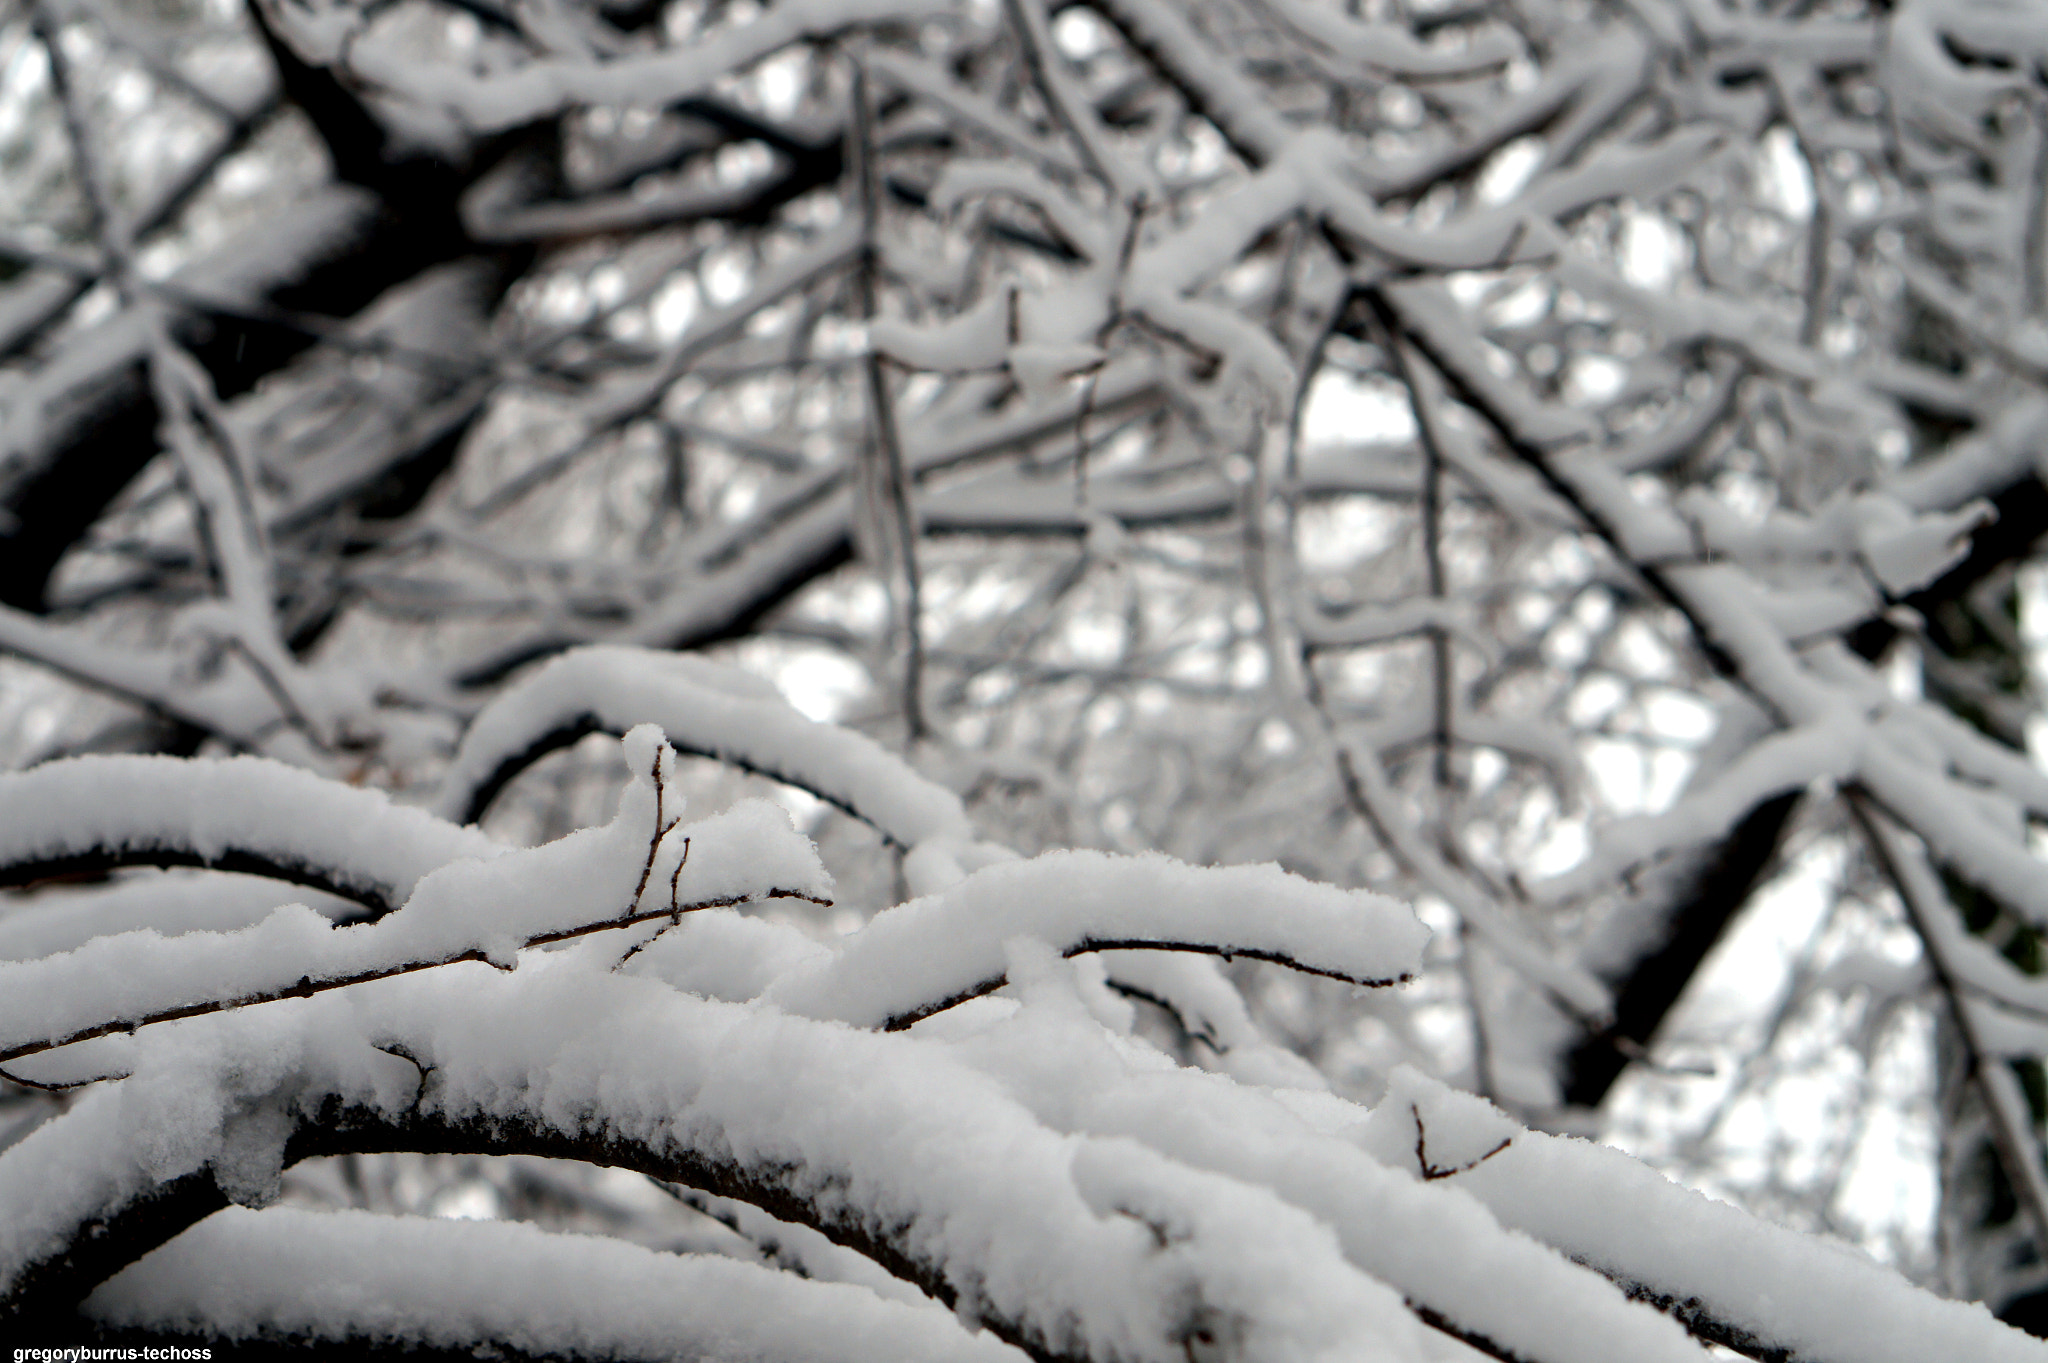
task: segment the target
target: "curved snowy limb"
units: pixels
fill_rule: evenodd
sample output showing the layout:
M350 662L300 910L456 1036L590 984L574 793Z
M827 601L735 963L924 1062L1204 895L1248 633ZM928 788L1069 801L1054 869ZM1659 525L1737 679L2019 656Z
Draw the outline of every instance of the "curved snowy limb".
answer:
M1199 1042L1216 1054L1214 1067L1245 1081L1285 1087L1325 1088L1328 1082L1300 1057L1267 1041L1251 1018L1241 995L1212 959L1194 953L1141 950L1105 950L1096 955L1109 990L1168 1010L1189 1040ZM833 950L794 926L728 909L712 909L693 914L639 950L620 969L625 972L656 977L688 993L737 1003L759 998L779 977L832 968Z
M1936 1301L1869 1262L1708 1203L1617 1152L1522 1131L1487 1105L1403 1074L1373 1113L1325 1094L1266 1092L1164 1064L1118 1041L1089 1018L1071 971L1043 948L1028 962L1021 1008L965 1011L910 1036L873 1034L686 996L557 953L509 976L464 967L143 1035L134 1079L93 1094L0 1157L0 1319L61 1308L227 1200L265 1201L286 1164L312 1155L387 1149L554 1155L628 1168L739 1200L826 1232L1040 1358L1177 1358L1203 1334L1240 1346L1236 1357L1425 1357L1386 1283L1422 1318L1498 1356L1533 1363L1689 1363L1703 1355L1673 1326L1562 1257L1510 1232L1473 1195L1629 1286L1691 1303L1687 1323L1766 1357L1803 1358L1804 1332L1855 1302L1891 1347L1854 1357L2041 1360L2045 1347L1993 1322L1983 1309Z
M257 1339L330 1349L376 1340L379 1346L472 1350L481 1344L560 1359L744 1358L810 1363L1015 1363L1021 1355L987 1335L969 1336L946 1311L883 1299L866 1290L711 1255L674 1255L595 1236L552 1234L527 1224L228 1207L103 1283L82 1306L82 1315L104 1326L241 1341Z
M1994 1319L1983 1305L1946 1300L1910 1285L1860 1252L1778 1227L1677 1185L1616 1149L1579 1139L1517 1129L1507 1147L1458 1174L1455 1181L1511 1229L1521 1231L1673 1310L1703 1335L1756 1357L1775 1357L1791 1363L1849 1358L1875 1363L1918 1363L1935 1358L2034 1363L2048 1357L2048 1345ZM1414 1138L1414 1120L1396 1131L1411 1102L1434 1147L1440 1140L1485 1148L1513 1124L1488 1104L1403 1067L1373 1119L1376 1126L1393 1117L1381 1139L1390 1147Z
M2048 1243L2048 1175L2029 1102L2013 1069L2002 1061L2009 1053L2039 1055L2039 1026L1965 992L1966 971L1949 948L1955 939L1964 938L1950 895L1941 885L1922 847L1911 844L1874 813L1860 790L1849 791L1848 805L1878 864L1898 894L1908 922L1919 937L1924 968L1942 994L1963 1052L1965 1072L1979 1088L1990 1123L1993 1146L2014 1195L2027 1210L2036 1244ZM1967 938L1988 953L1988 943ZM2017 1052L2005 1049L2019 1041Z
M1690 793L1660 814L1615 821L1601 830L1596 852L1569 870L1538 884L1544 898L1559 901L1579 896L1629 876L1646 863L1681 848L1721 839L1755 806L1777 795L1803 789L1819 779L1846 780L1856 773L1868 727L1852 712L1832 722L1783 731L1767 736L1733 762L1702 789Z
M93 689L130 702L170 720L194 726L241 750L259 746L259 736L283 720L273 700L248 673L236 669L205 685L195 686L182 679L179 662L167 653L148 649L111 647L77 629L51 624L48 620L0 602L0 647Z
M705 756L799 787L874 825L888 840L906 849L935 836L972 840L972 830L958 796L917 773L864 735L809 719L791 706L771 683L733 667L702 658L615 646L596 646L566 652L498 695L470 724L444 778L437 806L445 818L472 824L510 780L543 755L592 732L622 733L640 723L658 723L678 751Z
M657 105L708 92L718 80L796 42L821 39L867 24L917 21L946 13L943 0L794 0L698 42L604 60L589 57L545 56L505 70L483 73L420 62L395 41L359 41L322 57L342 60L355 75L442 111L476 133L497 132L557 115L580 105L632 101ZM286 8L274 5L266 12L289 34L317 44L320 40Z
M266 759L244 757L221 760L126 756L89 756L53 762L19 773L0 775L0 803L9 813L0 833L0 885L22 885L47 877L135 866L194 866L266 876L338 895L362 906L365 917L380 917L408 899L423 876L453 861L490 859L507 850L477 830L461 828L419 809L395 804L382 792L348 785Z
M187 1214L228 1195L258 1203L273 1193L285 1161L356 1148L547 1154L628 1168L752 1203L852 1246L1038 1359L1179 1360L1213 1342L1250 1363L1265 1360L1401 1360L1422 1355L1419 1329L1395 1294L1348 1266L1326 1228L1259 1189L1189 1167L1127 1139L1072 1137L1045 1129L996 1080L917 1037L883 1035L680 995L660 984L591 970L558 953L509 976L461 968L146 1035L135 1079L93 1094L0 1156L0 1276L8 1315L76 1299L118 1265L111 1241L138 1255L180 1228L161 1207L182 1196ZM146 1222L154 1243L137 1245L125 1235ZM371 1050L372 1044L416 1058L415 1067Z
M791 972L770 985L764 999L797 1014L895 1030L1004 986L1012 969L1011 939L1033 938L1066 957L1099 950L1150 948L1264 960L1360 985L1390 985L1413 976L1428 933L1407 906L1375 894L1306 881L1271 864L1199 869L1155 853L1131 857L1071 849L984 867L948 889L884 911L837 945L830 956Z
M1964 879L1993 894L2036 925L2048 925L2048 881L2044 881L2041 861L2028 851L2024 830L2016 818L1990 818L1982 794L1953 780L1875 734L1866 744L1857 772L1858 779L1883 808L1919 837L1938 860L1949 866Z
M629 734L625 754L635 773L610 824L584 829L540 847L453 862L423 877L401 909L374 922L342 927L302 904L286 906L251 928L167 938L148 930L101 938L54 958L0 965L0 1062L143 1026L295 997L472 959L513 970L521 949L711 907L781 896L821 897L830 883L809 840L794 831L781 807L754 799L682 828L662 814L663 760L675 760L651 725Z
M286 903L307 903L334 922L361 921L366 909L359 902L323 893L308 886L259 876L177 869L158 875L118 877L104 885L61 889L9 907L0 917L0 961L30 960L76 949L94 938L149 928L171 937L193 931L230 931L255 924Z
M1504 1229L1460 1188L1457 1177L1500 1139L1497 1130L1477 1149L1448 1132L1424 1142L1429 1170L1418 1169L1412 1126L1406 1145L1387 1151L1371 1138L1379 1115L1324 1092L1263 1090L1222 1077L1144 1060L1094 1021L1075 973L1043 959L1022 987L1024 1006L1009 1016L959 1014L930 1024L978 1068L1002 1077L1008 1090L1047 1124L1079 1136L1136 1139L1176 1160L1258 1187L1330 1227L1350 1264L1399 1291L1420 1317L1498 1358L1563 1363L1692 1363L1704 1355L1678 1326L1627 1300L1600 1276Z

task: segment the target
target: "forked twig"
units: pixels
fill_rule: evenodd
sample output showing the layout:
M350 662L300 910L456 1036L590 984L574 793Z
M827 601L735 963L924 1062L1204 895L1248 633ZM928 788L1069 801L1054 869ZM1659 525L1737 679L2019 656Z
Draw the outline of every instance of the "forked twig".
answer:
M1410 1102L1410 1109L1416 1124L1416 1137L1415 1148L1419 1171L1424 1181L1436 1181L1467 1172L1510 1147L1513 1136L1502 1138L1497 1145L1463 1165L1452 1167L1441 1167L1432 1163L1427 1155L1425 1126L1417 1104Z

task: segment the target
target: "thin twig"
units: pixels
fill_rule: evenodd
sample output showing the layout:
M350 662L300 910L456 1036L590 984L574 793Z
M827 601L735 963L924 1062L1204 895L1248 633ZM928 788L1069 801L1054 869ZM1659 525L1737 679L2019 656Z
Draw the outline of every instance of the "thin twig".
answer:
M1126 224L1119 251L1107 313L1094 338L1095 348L1103 352L1087 369L1075 418L1075 472L1077 516L1086 532L1091 516L1089 472L1091 448L1087 428L1094 413L1100 377L1108 362L1105 348L1117 329L1126 320L1123 301L1124 287L1145 213L1145 200L1141 195L1127 206ZM1017 295L1013 288L1011 295L1013 321Z
M54 17L44 0L33 0L28 8L31 30L45 50L51 86L72 151L88 215L88 232L98 241L119 290L126 297L126 278L131 274L127 239L116 217L84 109L80 105L70 58L63 49Z
M910 743L916 744L930 733L922 700L923 649L921 572L917 552L917 530L908 471L896 422L883 356L869 341L864 366L879 474L893 522L902 584L901 625L904 639L903 704ZM860 321L871 326L877 315L877 290L880 267L879 229L881 192L865 66L854 57L849 126L849 157L861 208L862 236L854 282Z
M1301 973L1367 988L1385 988L1406 984L1414 978L1411 972L1381 977L1357 976L1305 963L1284 952L1251 947L1229 946L1186 938L1101 939L1088 937L1059 949L1063 959L1105 951L1148 950L1215 956L1227 963L1241 958L1276 964ZM902 1031L920 1021L1002 988L1009 982L1007 972L993 974L954 994L892 1014L882 1024L883 1031ZM0 1053L0 1062L11 1057Z
M0 1064L86 1040L119 1033L132 1033L142 1027L293 998L305 998L327 991L464 962L483 962L505 971L483 949L472 949L440 958L405 962L318 980L303 975L293 986L264 990L232 999L211 1000L150 1013L136 1018L115 1020L0 1050ZM774 888L759 892L721 896L679 905L665 905L652 910L637 910L615 917L521 938L517 948L522 950L691 912L779 898L796 899L828 907L832 901L796 889Z
M1434 404L1426 398L1421 377L1403 339L1384 310L1376 306L1371 310L1381 339L1407 393L1425 463L1421 494L1421 530L1428 594L1439 603L1446 597L1446 578L1441 548L1444 459ZM1438 621L1427 626L1432 656L1435 749L1434 776L1441 797L1447 797L1451 781L1453 690L1454 677L1449 631Z
M2025 1097L2015 1075L1984 1037L1972 1005L1946 952L1944 935L1933 924L1933 915L1954 912L1920 851L1886 825L1869 794L1859 787L1847 787L1843 795L1877 865L1895 889L1961 1040L1970 1078L1979 1085L1988 1112L1994 1144L2016 1198L2027 1208L2037 1249L2048 1253L2048 1174Z
M1424 1181L1436 1181L1452 1177L1468 1171L1510 1147L1513 1137L1505 1137L1484 1153L1462 1165L1446 1167L1436 1166L1427 1155L1425 1125L1417 1104L1411 1102L1410 1108L1416 1127L1415 1151L1420 1174Z
M1146 185L1101 138L1099 130L1078 114L1059 74L1052 67L1046 50L1050 35L1036 0L1004 0L1004 8L1023 62L1052 119L1068 134L1087 168L1114 200L1134 201L1144 196Z

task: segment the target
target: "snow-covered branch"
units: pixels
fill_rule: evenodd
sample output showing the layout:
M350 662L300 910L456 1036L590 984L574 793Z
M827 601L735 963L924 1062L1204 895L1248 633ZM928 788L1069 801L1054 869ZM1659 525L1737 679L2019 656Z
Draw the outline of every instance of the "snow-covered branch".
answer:
M97 939L72 951L38 961L0 964L7 1003L0 1007L0 1062L147 1025L276 1001L472 959L513 970L523 949L707 908L783 896L822 897L830 882L807 839L795 834L778 806L755 800L690 825L662 815L664 764L675 760L654 727L631 732L624 747L634 775L611 822L533 849L456 860L420 877L402 906L372 922L343 926L304 906L286 906L250 928L164 938L150 929Z
M1338 890L1287 875L1277 867L1190 868L1158 855L1133 858L1072 850L987 866L939 893L887 910L836 946L830 957L779 979L765 997L791 1012L895 1030L1004 986L1014 966L1005 959L1009 941L1021 937L1048 944L1062 956L1142 947L1264 960L1363 986L1391 985L1411 977L1427 933L1406 907L1367 892Z
M0 840L0 884L25 885L41 879L134 866L195 866L267 876L355 900L367 918L380 918L408 900L423 877L452 862L489 860L508 850L475 830L457 827L424 811L395 803L382 792L346 785L267 759L190 760L108 756L64 760L0 777L0 801L9 811Z
M624 733L639 723L656 723L679 751L712 758L799 787L871 823L888 839L907 850L934 837L972 841L972 832L958 798L856 732L810 720L793 708L772 685L745 671L692 656L600 645L566 652L504 691L470 723L444 777L437 808L449 819L473 823L508 782L545 754L592 732Z
M471 1350L481 1342L535 1356L588 1360L661 1356L678 1350L782 1359L795 1363L1003 1363L1019 1356L990 1335L968 1336L946 1311L884 1300L857 1286L820 1282L714 1255L676 1256L601 1237L556 1235L515 1223L229 1208L204 1221L99 1287L82 1307L89 1320L161 1336L284 1338L317 1349L343 1349L371 1344Z

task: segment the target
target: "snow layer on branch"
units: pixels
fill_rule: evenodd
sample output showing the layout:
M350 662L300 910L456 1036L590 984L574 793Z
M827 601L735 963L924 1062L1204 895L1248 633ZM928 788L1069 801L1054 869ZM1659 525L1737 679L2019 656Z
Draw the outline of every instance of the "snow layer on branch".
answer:
M679 989L704 997L741 1002L757 997L780 975L830 957L831 950L790 925L721 908L692 913L678 926L667 929L620 968L626 972L656 977Z
M242 232L173 274L169 282L182 294L232 310L256 304L267 289L300 276L314 262L341 247L365 227L376 211L374 196L353 186L333 185L267 214L260 226ZM149 297L70 335L36 368L32 379L11 388L0 422L0 451L39 464L51 454L52 416L79 393L91 391L146 355L148 331L163 315L163 305Z
M1074 849L986 867L949 889L884 911L837 945L832 957L776 981L766 998L795 1012L868 1026L899 1025L1000 986L1007 971L1005 943L1018 936L1042 941L1065 955L1105 948L1151 945L1265 959L1361 984L1386 984L1406 978L1416 969L1428 931L1405 905L1379 895L1311 882L1270 864L1213 868L1192 867L1156 853L1129 857Z
M371 1050L347 1022L343 999L287 1001L271 1008L233 1012L177 1027L154 1029L132 1039L135 1074L121 1083L94 1089L0 1156L0 1304L5 1302L23 1271L63 1251L93 1219L148 1196L169 1182L208 1169L230 1198L256 1206L277 1194L293 1102L331 1092L347 1093L362 1105L395 1114L416 1092L416 1071L402 1060Z
M864 24L937 17L947 12L942 0L786 0L751 20L689 44L602 61L572 57L546 57L498 72L472 72L452 63L433 65L405 53L400 42L358 43L349 50L349 63L358 75L461 120L473 132L497 132L556 114L577 105L668 104L709 90L715 83L792 43L829 36Z
M2037 925L2048 925L2048 883L2042 879L2040 864L2006 819L1986 820L1984 792L1948 778L1899 750L1895 742L1873 736L1862 755L1859 776L1885 808L1908 825L1938 859L1949 864L1968 881L1994 893Z
M1857 1360L1861 1363L1922 1363L1934 1359L1968 1359L1975 1363L2044 1363L2048 1346L1996 1320L1982 1304L1950 1301L1916 1288L1853 1248L1770 1224L1678 1185L1616 1149L1575 1138L1520 1130L1506 1148L1459 1175L1458 1182L1488 1206L1501 1221L1617 1278L1696 1309L1802 1358ZM1484 1148L1499 1130L1514 1126L1492 1106L1404 1067L1397 1070L1379 1114L1393 1114L1411 1102L1428 1123L1430 1147Z
M1188 953L1126 950L1099 953L1107 988L1169 1009L1189 1037L1209 1047L1217 1057L1216 1067L1245 1083L1326 1090L1328 1081L1302 1058L1266 1040L1250 1017L1242 997L1213 960ZM779 976L829 964L833 950L793 926L723 908L692 913L679 927L668 928L620 968L628 973L652 976L698 996L741 1002L759 997Z
M90 756L54 762L0 778L0 804L9 814L0 830L0 866L29 867L110 853L167 854L213 864L251 858L381 909L405 902L422 876L452 861L489 859L507 850L477 830L458 827L419 809L394 804L381 792L347 785L266 759L195 760L133 756Z
M679 749L727 761L809 791L862 817L905 848L937 835L971 842L973 833L957 795L920 775L864 735L811 720L793 708L771 684L746 672L699 657L613 646L594 646L565 652L502 694L475 717L445 777L439 807L447 818L464 818L476 793L497 780L504 764L521 760L545 735L587 724L620 733L639 723L659 723Z
M1279 1094L1184 1069L1099 1027L1073 983L1079 972L1043 947L1016 952L1022 999L955 1019L947 1037L862 1032L761 1007L692 1000L659 983L596 969L577 952L537 956L515 975L464 966L143 1034L135 1079L92 1095L0 1157L0 1284L162 1180L207 1168L245 1204L268 1196L289 1127L331 1095L396 1116L417 1099L414 1119L472 1132L547 1133L659 1169L671 1158L724 1170L811 1224L884 1250L1006 1337L1092 1357L1180 1360L1206 1336L1246 1359L1427 1359L1439 1352L1401 1306L1401 1298L1543 1363L1691 1363L1703 1355L1674 1323L1502 1224L1473 1195L1501 1206L1500 1217L1621 1278L1704 1305L1775 1346L1826 1320L1806 1296L1880 1320L1899 1340L1867 1358L2041 1359L2042 1346L1995 1325L1984 1311L1928 1299L1882 1268L1687 1194L1620 1153L1522 1131L1486 1105L1399 1073L1375 1115L1326 1094ZM369 1043L407 1050L431 1077L374 1050Z
M1188 1037L1210 1047L1219 1059L1216 1067L1240 1081L1273 1087L1327 1090L1328 1082L1318 1070L1293 1052L1267 1041L1250 1017L1242 996L1212 960L1190 954L1149 951L1108 951L1100 954L1105 986L1129 997L1145 999L1169 1010Z
M880 1243L958 1300L961 1313L1061 1353L1178 1363L1204 1331L1235 1346L1242 1360L1393 1360L1427 1356L1400 1298L1346 1265L1326 1227L1244 1184L1161 1157L1134 1140L1095 1141L1046 1130L996 1082L938 1043L797 1018L758 1006L691 1000L655 982L589 970L560 955L535 959L514 976L467 970L455 995L455 971L391 981L354 994L365 1033L402 1042L434 1070L425 1103L450 1119L539 1124L576 1137L698 1156L780 1189L816 1224Z
M831 884L810 841L791 829L786 812L770 801L750 800L693 825L665 830L657 844L657 761L669 754L652 725L631 732L624 746L634 775L610 824L581 830L540 847L452 863L423 878L404 908L374 923L339 928L302 904L283 907L255 926L230 933L199 932L169 939L148 929L95 940L74 951L30 962L0 965L0 1055L218 1003L271 1000L322 982L369 979L481 955L503 970L517 965L519 949L641 914L787 893L820 896Z
M362 907L352 901L260 877L178 869L166 872L141 872L102 888L67 890L44 894L13 908L0 909L0 960L28 960L74 949L97 937L150 927L168 936L195 931L231 931L251 925L288 902L308 903L332 921L360 916Z
M1929 704L1921 703L1899 708L1879 723L1877 730L1909 750L1920 749L1924 759L1939 769L1950 769L1967 780L1984 783L2036 817L2048 817L2048 774L2032 764L2024 754L1988 739L1984 734L1959 720L1951 711Z
M1559 901L1605 888L1650 861L1674 850L1723 838L1754 807L1777 794L1802 789L1823 778L1845 781L1855 774L1868 728L1853 710L1824 723L1783 731L1764 738L1706 784L1661 814L1620 819L1601 830L1594 855L1572 869L1538 883L1544 898Z
M969 1337L944 1309L883 1300L862 1287L822 1282L717 1256L671 1255L600 1237L552 1234L524 1224L382 1216L363 1212L314 1213L280 1208L260 1212L231 1208L208 1219L104 1284L86 1301L85 1314L111 1325L157 1330L184 1329L241 1340L265 1333L470 1349L482 1341L537 1355L688 1359L719 1363L1018 1363L1023 1355L987 1335Z
M1504 64L1519 55L1518 45L1504 29L1480 28L1461 49L1447 51L1427 45L1406 28L1392 23L1362 22L1305 0L1269 0L1270 8L1288 24L1308 35L1319 45L1344 58L1381 72L1407 76L1439 77L1481 71Z
M1887 492L1909 506L1924 511L1943 511L1979 495L1993 495L2037 470L2040 459L2038 434L2048 422L2048 397L2021 396L2006 406L1988 423L1953 441L1935 454L1896 472L1883 486Z
M952 1045L978 1069L1001 1078L1007 1090L1050 1127L1079 1134L1138 1139L1171 1158L1265 1190L1333 1230L1351 1264L1462 1330L1486 1336L1516 1356L1551 1363L1697 1363L1703 1354L1676 1324L1623 1297L1610 1283L1502 1226L1449 1178L1418 1182L1412 1154L1390 1169L1352 1139L1369 1112L1326 1093L1261 1091L1216 1075L1177 1068L1106 1033L1089 1018L1085 1002L1069 983L1063 1006L1057 979L1044 971L1026 984L1025 1006L979 1028L958 1027ZM1462 1171L1456 1141L1431 1137L1432 1161Z
M1837 495L1810 514L1778 508L1754 523L1702 487L1693 487L1674 498L1674 507L1694 524L1706 550L1758 566L1775 562L1795 563L1799 572L1825 578L1834 574L1837 563L1854 562L1892 595L1904 595L1930 582L1955 565L1968 551L1971 532L1995 515L1987 502L1973 501L1957 510L1923 514L1884 494Z

